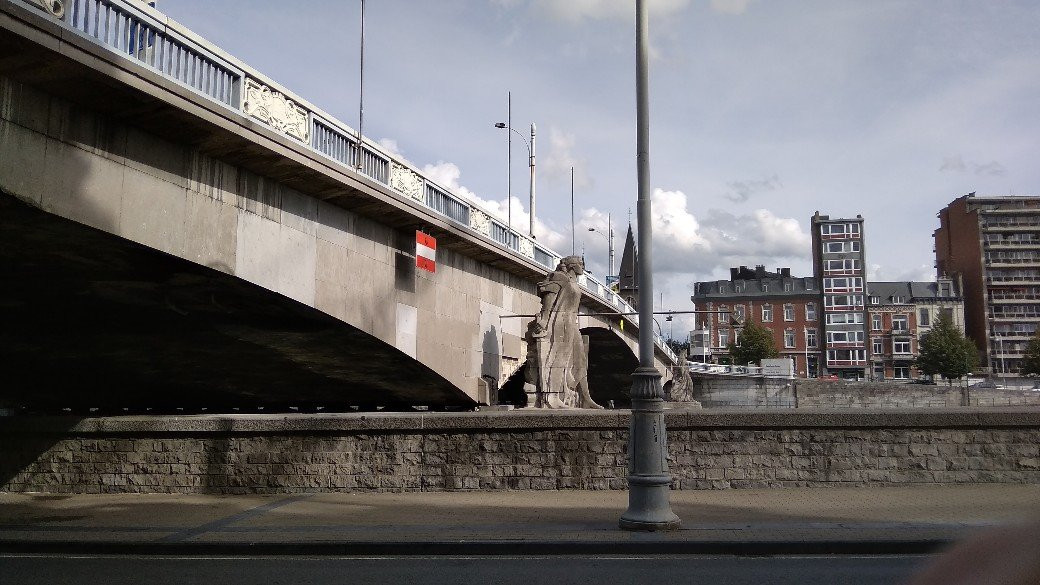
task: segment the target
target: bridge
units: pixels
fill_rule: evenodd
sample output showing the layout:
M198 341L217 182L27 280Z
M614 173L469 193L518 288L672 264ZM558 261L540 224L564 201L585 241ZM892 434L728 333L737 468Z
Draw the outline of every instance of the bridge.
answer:
M34 407L227 408L238 404L467 407L498 402L500 390L516 380L526 355L520 315L538 312L536 285L557 263L561 255L508 227L476 204L461 198L325 112L143 3L127 0L0 0L0 261L4 268L0 301L6 315L0 342L10 381L0 393L0 403ZM639 327L636 310L589 274L582 277L581 331L589 338L590 387L596 400L625 403ZM437 238L436 272L416 270L415 237L419 231ZM677 359L656 334L656 362L666 376Z

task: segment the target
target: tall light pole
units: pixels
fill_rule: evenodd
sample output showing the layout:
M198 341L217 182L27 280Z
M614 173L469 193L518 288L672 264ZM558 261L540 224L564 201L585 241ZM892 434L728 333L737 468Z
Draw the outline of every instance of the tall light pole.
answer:
M364 118L363 114L364 108L364 52L365 44L364 40L365 36L365 0L361 0L360 5L361 9L360 22L360 64L359 87L359 119L357 137L357 144L355 166L358 171L362 169L363 122Z
M605 237L601 231L593 227L588 228L588 232L594 232L607 239L608 245L608 269L606 283L609 287L611 283L609 281L610 277L614 275L614 234L611 223L610 215L608 212L608 219L607 234Z
M506 129L511 133L515 133L523 140L529 155L528 160L529 164L530 176L529 195L530 193L530 223L529 232L532 239L536 239L534 230L535 226L535 192L536 178L535 155L535 124L531 123L531 138L529 142L523 134L512 128L505 122L499 122L494 124L495 128Z
M636 0L637 178L637 212L639 260L639 348L640 366L634 371L631 393L632 405L628 449L629 506L619 520L619 527L628 530L656 531L678 529L681 520L670 509L669 492L672 477L668 472L666 435L661 374L654 366L653 313L651 206L649 172L648 26L646 0Z

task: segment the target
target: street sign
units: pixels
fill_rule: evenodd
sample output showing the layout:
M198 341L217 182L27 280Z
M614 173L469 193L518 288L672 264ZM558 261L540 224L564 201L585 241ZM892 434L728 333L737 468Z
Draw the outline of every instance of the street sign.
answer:
M436 239L429 235L417 230L416 233L416 266L421 269L431 272L436 272Z

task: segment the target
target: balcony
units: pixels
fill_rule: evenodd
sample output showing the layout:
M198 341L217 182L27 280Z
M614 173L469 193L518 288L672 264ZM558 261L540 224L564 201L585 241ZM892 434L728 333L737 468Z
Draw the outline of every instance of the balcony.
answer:
M832 360L828 359L826 363L828 367L864 367L868 364L866 360Z

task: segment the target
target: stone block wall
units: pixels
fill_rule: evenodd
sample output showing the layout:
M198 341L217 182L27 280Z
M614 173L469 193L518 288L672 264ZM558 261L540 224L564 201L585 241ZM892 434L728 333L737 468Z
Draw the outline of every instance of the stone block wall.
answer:
M798 408L837 407L877 407L908 408L932 407L985 406L1001 407L1016 406L1040 406L1040 392L1024 389L965 388L956 384L948 385L941 383L934 385L874 382L853 382L810 380L794 380Z
M626 489L628 420L627 412L545 414L516 411L499 413L360 415L129 417L70 420L15 417L0 419L0 438L5 446L0 461L0 491L73 493L154 492L187 493L276 493L346 491L400 491L602 489ZM743 413L670 412L667 416L670 465L674 489L703 489L975 483L1040 483L1040 410L963 409L958 411L753 412Z

